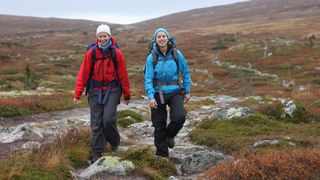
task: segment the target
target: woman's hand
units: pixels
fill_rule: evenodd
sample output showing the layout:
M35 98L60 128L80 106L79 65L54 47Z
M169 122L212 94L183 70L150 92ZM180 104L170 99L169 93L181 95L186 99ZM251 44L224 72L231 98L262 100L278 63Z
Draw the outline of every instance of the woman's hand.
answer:
M185 94L184 101L184 103L188 103L190 99L190 94Z
M74 103L75 105L76 103L76 105L80 103L80 100L75 98L73 99Z
M124 102L127 106L130 102L130 100L124 100Z
M151 99L149 102L149 106L152 108L157 108L157 103L155 99Z

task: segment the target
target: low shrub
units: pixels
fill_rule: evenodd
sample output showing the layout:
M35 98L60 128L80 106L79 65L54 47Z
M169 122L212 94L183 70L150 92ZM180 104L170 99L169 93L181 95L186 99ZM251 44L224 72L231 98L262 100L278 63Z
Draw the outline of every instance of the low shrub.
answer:
M18 97L8 97L0 98L0 116L5 117L20 116L47 112L54 111L70 109L77 107L83 107L87 106L87 105L86 101L81 101L81 104L76 106L73 102L72 95L68 93L55 93L57 94L49 95L38 95Z
M271 103L267 103L259 105L256 110L260 113L261 113L274 118L277 119L281 119L283 114L284 114L284 109L282 103L278 101L275 101Z
M202 178L205 179L207 178L212 179L320 179L320 149L304 149L306 150L280 151L270 150L266 152L256 152L248 154L244 154L237 158L221 162L216 166L210 169L205 172Z

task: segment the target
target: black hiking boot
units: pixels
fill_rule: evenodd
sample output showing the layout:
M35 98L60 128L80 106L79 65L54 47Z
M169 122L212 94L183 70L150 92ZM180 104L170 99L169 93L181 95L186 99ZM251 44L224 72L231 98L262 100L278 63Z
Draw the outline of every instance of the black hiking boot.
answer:
M171 148L173 148L175 145L174 137L170 138L169 136L167 139L168 143L168 147Z
M91 164L92 164L96 161L102 157L102 153L93 153L92 156L91 160Z
M111 146L111 150L112 152L116 152L119 151L119 146L117 145L113 146Z

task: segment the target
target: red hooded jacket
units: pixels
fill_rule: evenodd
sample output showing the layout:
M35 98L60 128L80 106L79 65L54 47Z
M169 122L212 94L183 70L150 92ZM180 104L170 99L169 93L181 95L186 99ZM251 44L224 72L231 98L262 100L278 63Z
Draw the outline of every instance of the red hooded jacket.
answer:
M106 59L102 60L96 60L94 67L92 76L92 80L102 82L102 80L105 82L110 82L116 78L116 74L115 67L111 58L111 52L107 52ZM75 99L79 99L83 92L87 82L90 75L91 67L93 63L92 56L92 48L86 53L81 65L76 82L74 96ZM125 59L122 53L119 49L115 47L116 43L115 38L111 37L112 44L110 48L114 48L116 49L116 58L117 62L118 70L119 81L121 86L123 95L125 100L130 100L130 96L129 83ZM98 48L97 43L98 45L98 39L96 39L96 59L103 57L102 51ZM107 86L103 86L103 91L107 90Z

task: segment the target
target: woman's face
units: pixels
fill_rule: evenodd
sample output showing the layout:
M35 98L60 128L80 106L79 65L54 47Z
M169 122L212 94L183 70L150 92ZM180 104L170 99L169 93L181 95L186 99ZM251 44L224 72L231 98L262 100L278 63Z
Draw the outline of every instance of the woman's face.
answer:
M168 38L165 33L160 31L160 32L157 33L156 38L156 42L159 47L162 47L167 46L168 40Z
M109 34L105 32L100 32L102 33L99 33L97 37L99 42L104 46L105 46L110 38Z

